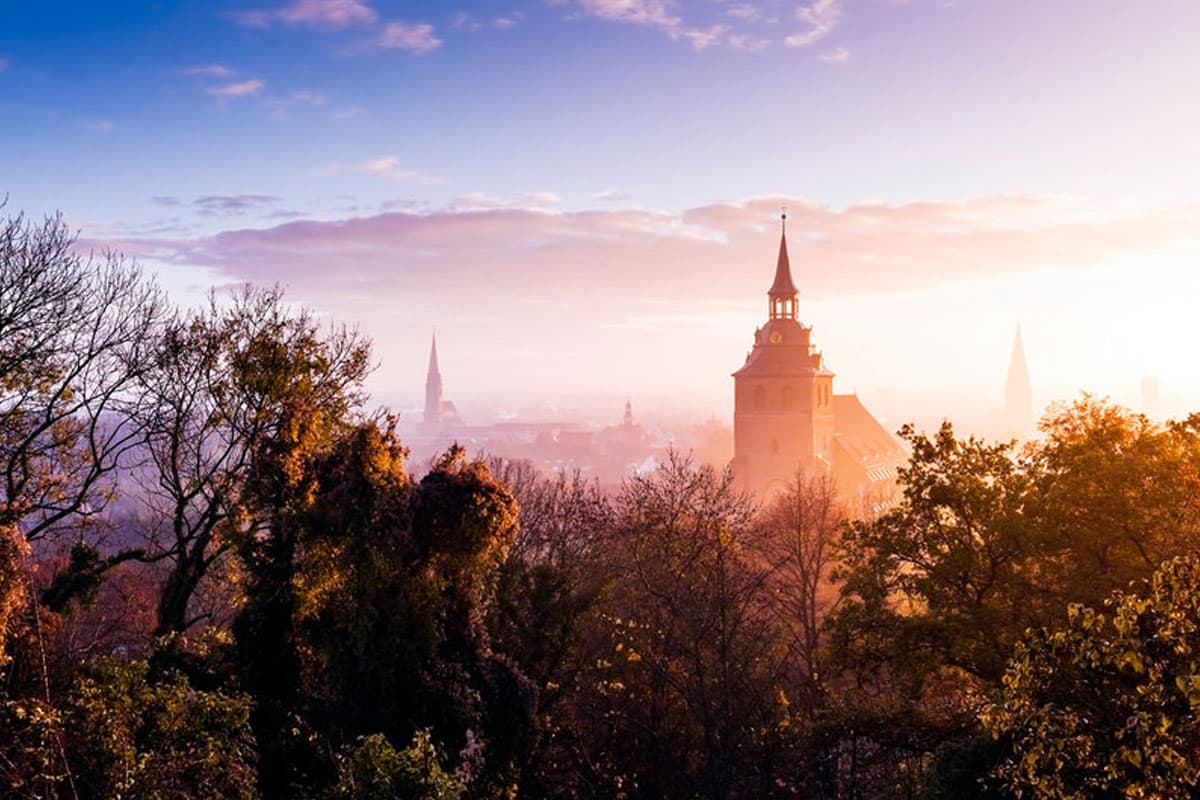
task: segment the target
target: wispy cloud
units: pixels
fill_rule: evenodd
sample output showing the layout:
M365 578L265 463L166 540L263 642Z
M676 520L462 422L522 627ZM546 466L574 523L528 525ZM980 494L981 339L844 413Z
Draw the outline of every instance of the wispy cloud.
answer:
M587 14L604 19L645 25L671 31L678 29L682 23L682 19L671 12L672 5L666 0L579 0L579 6Z
M235 75L235 70L221 63L210 63L212 64L196 65L187 67L182 70L184 75L209 77L216 78L226 78Z
M279 202L281 198L273 195L251 194L239 194L235 195L207 195L196 198L192 204L202 216L233 216L272 205Z
M523 13L519 11L515 11L508 14L495 17L492 21L492 26L498 29L508 29L517 26L523 18Z
M256 10L232 12L227 16L238 25L255 28L266 28L277 22L295 26L301 26L324 31L335 31L354 26L371 26L378 20L378 14L371 6L359 0L297 0L289 5L272 10Z
M451 204L452 208L463 210L481 210L515 208L528 208L541 209L553 207L561 202L561 198L555 193L543 191L517 194L508 199L499 198L486 195L482 193L472 193L455 198Z
M267 105L281 112L296 107L320 107L326 105L328 98L323 94L312 91L303 90L293 92L287 96L272 98L266 101Z
M768 48L771 44L771 40L749 34L732 34L726 37L726 43L733 49L754 52L758 52Z
M330 112L330 118L336 120L345 120L365 117L368 113L367 109L357 106L350 106L337 109Z
M695 300L743 297L767 277L778 239L777 214L782 201L789 205L793 265L820 264L821 269L803 270L806 293L826 296L898 292L1054 267L1083 269L1133 253L1151 253L1173 245L1200 245L1200 206L1112 207L1088 198L1036 195L981 196L953 202L921 202L899 205L865 203L837 209L796 198L770 197L689 209L680 215L625 209L566 212L549 209L551 192L521 196L543 205L468 195L447 210L394 213L327 221L299 221L263 230L232 230L199 239L109 242L132 255L152 256L173 262L221 269L233 279L272 284L285 276L301 292L335 304L338 297L397 289L434 295L480 280L492 292L500 275L505 286L522 287L536 283L546 298L575 296L582 276L605 275L604 281L589 284L599 296L677 299L663 287L688 286ZM763 263L751 277L730 264ZM398 253L406 268L397 272Z
M730 25L719 23L704 25L689 24L676 9L680 4L672 0L574 0L574 11L567 18L591 17L603 20L641 25L662 31L670 40L687 42L696 50L705 50L718 45L724 45L741 50L756 51L768 48L770 41L759 36L742 31L734 31ZM742 22L765 21L758 8L747 3L735 3L725 8L725 16Z
M11 63L10 59L6 57L0 57L0 73L7 71Z
M831 64L844 64L849 62L851 57L851 53L846 47L840 47L820 55L819 58L823 62Z
M434 27L428 23L412 23L400 21L394 21L383 26L376 40L376 45L383 49L397 49L420 54L431 52L443 44L443 40L437 37L434 32Z
M209 87L205 89L205 94L221 98L228 98L250 96L258 94L265 85L263 81L256 79L250 79L245 81L229 83L218 86Z
M590 196L592 200L605 203L620 202L629 199L630 194L623 190L607 190L594 193Z
M461 11L454 14L451 19L450 26L451 30L459 30L475 32L483 29L483 23L476 17L469 12Z
M359 162L332 162L310 170L309 174L320 177L329 177L350 174L368 174L396 180L406 180L429 184L441 183L440 179L415 169L402 169L398 157L388 155Z
M720 42L722 37L728 32L729 26L718 24L703 30L695 29L685 31L680 35L690 42L694 49L699 50L703 50Z
M725 11L728 16L745 21L753 21L762 17L761 12L756 6L746 3L734 3L726 7Z
M116 125L110 120L104 119L102 120L93 120L84 122L83 127L87 130L97 133L102 133L106 134L112 132Z
M790 47L804 47L810 45L823 38L833 31L841 20L842 12L841 0L815 0L811 4L796 7L795 18L805 26L802 30L785 38L785 44Z

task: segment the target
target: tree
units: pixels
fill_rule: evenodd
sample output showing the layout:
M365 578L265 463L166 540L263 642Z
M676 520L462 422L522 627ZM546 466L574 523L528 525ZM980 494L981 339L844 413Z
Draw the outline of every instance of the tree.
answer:
M771 606L782 628L789 632L794 685L803 708L812 709L822 701L824 674L822 665L823 637L822 628L827 615L835 609L838 598L831 576L836 565L835 555L846 514L838 500L833 479L827 475L809 475L799 470L785 490L765 509L764 520L767 530L767 545L770 562L776 566L771 585L773 598Z
M225 303L212 294L207 308L167 327L158 343L154 369L143 375L142 388L148 398L141 413L151 465L141 478L152 517L145 557L169 564L158 602L156 635L184 632L205 616L191 608L198 588L209 573L240 540L256 537L273 512L253 504L247 484L268 469L297 470L298 466L267 463L304 446L303 435L321 437L349 420L363 401L362 382L370 368L368 342L342 327L323 330L310 311L288 309L281 290L245 288Z
M1087 396L1053 409L1041 422L1042 440L1028 449L1034 494L1025 511L1029 527L1040 530L1047 544L1046 557L1041 560L1039 580L1058 594L1060 607L1071 601L1097 606L1113 591L1127 587L1130 582L1146 578L1162 562L1181 555L1200 554L1200 426L1197 417L1163 426L1118 406Z
M530 463L489 459L490 472L512 492L518 506L519 527L513 545L499 571L495 601L491 607L488 623L494 649L512 658L538 690L538 753L529 761L521 779L522 790L537 796L549 794L565 781L578 746L578 735L570 715L569 703L597 657L606 656L611 643L588 635L588 618L610 577L604 546L612 525L612 504L595 480L584 479L579 472L542 475Z
M77 254L73 236L59 216L35 223L18 216L0 220L0 663L4 660L6 631L23 586L26 542L37 541L66 524L100 515L111 495L110 479L127 452L141 440L135 412L140 398L133 385L149 365L149 343L166 310L163 294L131 265L112 254L95 259Z
M982 715L990 734L1011 744L1011 753L994 773L1002 786L1015 795L1058 800L1121 797L1172 798L1200 797L1200 560L1180 557L1163 565L1139 591L1115 592L1108 602L1111 618L1078 603L1070 606L1067 626L1054 630L1043 628L1031 631L1017 648L1004 679L1002 697Z
M62 702L55 706L34 697L0 703L0 719L7 733L0 745L0 797L145 798L171 797L186 800L216 796L249 800L257 797L254 742L248 722L251 702L241 694L196 689L178 672L155 674L145 660L126 663L105 659L78 671Z
M573 723L580 732L576 783L627 797L766 797L778 792L777 779L789 769L779 757L787 736L788 704L783 682L787 650L770 611L768 587L773 568L765 554L753 503L734 489L732 476L673 455L655 474L628 479L615 502L615 527L607 543L613 579L591 617L591 636L605 645L572 701Z

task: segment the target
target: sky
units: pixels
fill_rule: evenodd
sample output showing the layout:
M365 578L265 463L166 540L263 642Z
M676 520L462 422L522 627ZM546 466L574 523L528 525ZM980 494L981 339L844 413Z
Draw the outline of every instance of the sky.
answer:
M783 207L803 318L844 391L855 390L890 419L983 413L999 407L1013 334L1021 324L1038 404L1088 391L1136 405L1142 376L1157 376L1167 413L1200 410L1200 374L1193 351L1200 284L1200 4L1190 0L534 0L236 0L36 3L0 0L0 189L9 213L62 213L87 250L115 249L137 260L185 304L240 282L286 285L290 298L359 328L376 342L375 397L403 410L421 403L430 335L436 330L446 395L477 416L541 404L552 413L591 401L620 414L626 396L645 408L730 418L732 379L765 315Z

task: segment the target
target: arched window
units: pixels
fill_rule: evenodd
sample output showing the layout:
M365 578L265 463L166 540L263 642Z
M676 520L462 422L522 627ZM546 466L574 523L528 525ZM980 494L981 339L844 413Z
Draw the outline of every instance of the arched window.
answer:
M783 407L786 409L792 409L794 402L794 396L793 389L790 385L783 388Z
M766 390L764 386L760 385L755 388L754 401L754 408L757 410L765 409L766 405Z

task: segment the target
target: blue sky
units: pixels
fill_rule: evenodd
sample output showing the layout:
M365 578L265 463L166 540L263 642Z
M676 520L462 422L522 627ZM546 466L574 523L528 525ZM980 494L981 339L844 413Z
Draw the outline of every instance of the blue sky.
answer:
M248 0L244 2L6 3L0 37L0 188L12 208L37 213L60 209L89 243L114 245L138 257L186 298L214 283L279 280L300 300L362 325L379 343L381 395L416 398L428 330L443 329L448 391L507 397L559 382L564 391L693 395L716 414L757 320L770 267L775 200L813 212L796 220L793 262L829 359L854 386L917 393L931 384L894 367L905 351L880 329L942 316L953 337L916 324L927 351L954 368L931 379L936 389L994 396L1015 321L1024 320L1035 382L1048 398L1087 388L1120 396L1143 371L1163 375L1165 393L1200 398L1200 381L1165 342L1188 334L1163 323L1160 303L1177 297L1195 255L1195 208L1200 202L1199 4L1186 0L960 0L748 0L546 0L447 3L352 0ZM1154 341L1108 342L1099 331L1114 308L1123 309L1126 331L1153 331ZM363 254L328 268L305 261L317 230L324 247ZM1091 308L1076 308L1081 286L1102 276L1115 282ZM739 229L694 223L713 205L737 214ZM271 247L230 249L246 231L270 231ZM487 253L462 244L473 229L486 231ZM820 243L824 264L805 260L805 241ZM963 295L988 306L972 314L954 306ZM683 290L688 258L699 266ZM1001 198L1025 198L1020 214Z

